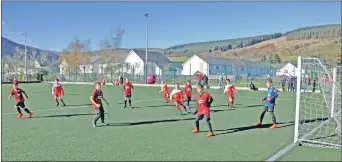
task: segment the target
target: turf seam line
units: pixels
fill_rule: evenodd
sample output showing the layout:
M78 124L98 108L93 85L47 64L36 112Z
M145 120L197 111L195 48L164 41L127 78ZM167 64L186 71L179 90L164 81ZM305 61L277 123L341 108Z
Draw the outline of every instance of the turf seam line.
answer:
M33 110L32 108L32 112L36 112L51 111L65 110L68 109L74 109L86 107L90 107L92 105L85 105L83 106L78 106L70 107L66 107L51 109L47 109ZM146 100L132 101L132 103L142 102L146 101L150 101L163 100L161 99L152 99L150 100ZM2 113L2 115L10 115L17 114L17 112L13 113ZM110 106L112 106L111 104Z
M292 143L282 149L266 160L266 162L271 162L275 161L282 156L288 152L296 146L296 143Z

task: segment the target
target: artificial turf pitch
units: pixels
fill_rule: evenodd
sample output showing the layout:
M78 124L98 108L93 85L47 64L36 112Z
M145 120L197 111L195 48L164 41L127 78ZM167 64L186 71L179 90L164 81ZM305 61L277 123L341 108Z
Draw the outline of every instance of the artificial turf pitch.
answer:
M229 110L226 106L226 97L221 90L206 90L211 93L215 100L212 105L211 112L213 129L216 136L212 137L206 137L207 127L203 120L200 126L201 132L193 135L191 131L194 127L195 115L178 115L173 103L165 104L159 92L159 87L135 87L132 100L133 109L123 108L123 98L122 87L103 86L104 95L114 107L105 106L106 113L106 121L112 125L103 127L93 128L92 123L94 112L89 100L90 94L93 89L93 85L72 85L64 84L66 107L57 107L51 95L51 84L21 84L20 87L26 91L29 96L26 106L34 112L33 118L29 119L25 116L21 119L16 119L16 110L12 107L15 103L14 98L10 101L6 100L12 85L2 85L2 160L11 161L28 160L32 161L55 160L83 161L126 160L161 160L166 161L171 160L184 161L182 160L203 161L257 160L261 161L265 160L293 141L295 105L295 93L280 93L275 112L280 129L269 129L267 123L271 123L271 116L266 113L264 121L265 126L258 128L254 127L263 108L259 100L266 92L237 91L236 96L236 110ZM328 160L337 161L341 160L341 150L303 147L296 147L278 160ZM192 111L194 108L194 102L192 102ZM194 95L198 94L194 91Z

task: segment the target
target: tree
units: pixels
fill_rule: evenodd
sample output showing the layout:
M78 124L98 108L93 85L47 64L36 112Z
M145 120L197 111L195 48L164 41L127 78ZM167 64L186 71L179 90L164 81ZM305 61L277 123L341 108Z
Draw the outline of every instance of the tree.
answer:
M38 68L40 68L36 66L36 61L38 61L37 58L37 52L34 48L31 52L31 55L27 55L30 57L28 57L28 61L27 68L30 74L34 74L38 72Z
M262 62L266 62L267 59L265 55L263 55L261 59Z
M120 53L120 48L122 44L123 38L123 37L125 30L121 28L117 28L116 27L115 32L111 29L108 36L105 37L100 43L100 45L102 49L100 55L101 53L101 61L100 59L101 64L107 63L107 69L111 74L116 73L122 69L123 67L122 63L118 62L117 58L116 53Z
M62 52L60 56L62 61L63 60L66 62L67 66L65 69L65 70L69 70L69 73L74 73L77 77L77 75L80 71L80 65L88 65L91 59L90 50L90 41L88 40L81 42L81 40L76 37L68 44L68 45L66 49Z
M45 65L47 63L48 65L47 61L48 63L48 53L45 51L41 51L40 54L41 55L37 58L42 65Z
M279 55L278 54L274 54L276 55L273 55L273 63L280 63L281 61L281 59Z
M21 74L25 73L25 62L24 64L25 58L25 54L24 50L21 49L17 46L14 51L13 56L13 61L15 62L14 67L15 65L14 72L17 74Z
M269 54L267 58L267 61L272 64L273 62L274 64L274 59L273 54Z

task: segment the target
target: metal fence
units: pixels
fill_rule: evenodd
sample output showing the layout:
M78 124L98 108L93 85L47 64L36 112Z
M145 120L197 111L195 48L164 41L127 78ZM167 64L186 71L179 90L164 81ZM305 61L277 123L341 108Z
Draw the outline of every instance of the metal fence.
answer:
M79 70L69 70L65 72L50 73L50 74L43 76L43 81L54 81L57 77L60 81L73 82L88 82L101 81L106 80L107 83L112 83L119 80L120 76L130 79L133 83L140 84L144 84L146 76L139 74L134 74L134 71L126 72L124 70L116 69L112 70L94 70L94 72L90 73L83 72ZM168 67L161 69L156 68L156 66L149 66L148 68L149 74L155 74L157 79L156 84L158 84L163 80L168 84L173 84L177 83L184 84L189 79L194 85L197 81L197 77L195 74L189 75L182 75L181 71L183 70L180 64L170 64ZM264 87L265 83L266 75L260 76L253 76L241 75L241 76L225 73L224 74L223 79L231 79L236 86L245 87L249 87L250 82L252 82L258 87ZM2 68L1 73L1 82L9 81L15 78L21 81L26 81L25 74L11 71ZM208 82L209 86L218 86L220 81L218 75L208 75ZM270 76L273 80L276 87L280 87L280 81L282 77ZM36 81L39 79L36 74L29 74L27 81ZM135 69L135 67L131 65L130 69Z

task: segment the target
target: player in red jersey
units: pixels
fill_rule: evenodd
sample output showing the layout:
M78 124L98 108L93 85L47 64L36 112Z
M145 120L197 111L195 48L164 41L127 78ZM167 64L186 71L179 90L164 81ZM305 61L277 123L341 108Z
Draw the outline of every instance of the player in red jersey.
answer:
M185 97L187 102L187 106L186 104L188 110L190 110L190 103L192 95L192 90L191 81L189 80L187 80L187 82L184 88Z
M52 95L54 98L57 105L58 107L59 105L58 99L62 102L63 106L67 106L66 105L63 98L64 94L64 90L61 84L59 83L59 79L56 79L55 82L52 87Z
M125 82L123 85L124 91L124 108L126 108L127 104L127 98L128 100L130 109L131 107L132 109L131 103L132 89L134 89L132 83L128 81L130 80L127 78L126 77Z
M179 87L179 83L176 83L175 88L175 90L174 88L170 95L170 100L173 100L176 106L176 108L178 112L178 114L182 115L182 113L179 106L180 106L180 105L184 107L184 111L185 109L186 113L190 113L189 112L186 107L183 101L184 98L183 93L180 89Z
M224 93L227 93L228 98L228 102L227 106L231 108L234 108L234 102L235 96L234 94L237 90L235 86L231 84L230 79L227 79L226 81L226 85L224 91Z
M163 97L166 103L170 102L169 101L168 96L169 98L168 88L167 84L163 81L161 81L161 89L162 90L158 91L163 93Z
M192 114L196 115L197 113L197 117L195 122L196 124L196 128L192 130L192 133L198 133L199 131L199 121L205 118L209 129L209 131L207 135L209 137L214 135L210 121L211 120L210 115L210 108L211 104L213 101L213 99L209 93L205 92L203 92L203 88L202 86L198 86L197 89L198 95L196 99L196 102L198 106L197 110Z
M14 96L17 103L15 106L18 112L17 118L21 118L23 115L21 111L22 108L28 115L27 117L30 118L32 117L32 111L31 113L25 105L25 100L23 96L23 94L25 95L28 100L28 97L26 93L22 89L18 88L18 83L17 81L13 81L13 84L12 89L8 98L10 100L12 96Z
M107 125L109 124L105 123L105 119L104 114L105 114L102 102L102 100L104 101L109 105L106 99L104 98L103 93L101 89L101 82L95 82L95 88L92 92L90 98L90 100L94 109L97 114L94 120L93 121L93 127L97 127L97 122L100 118L101 120L102 125Z

